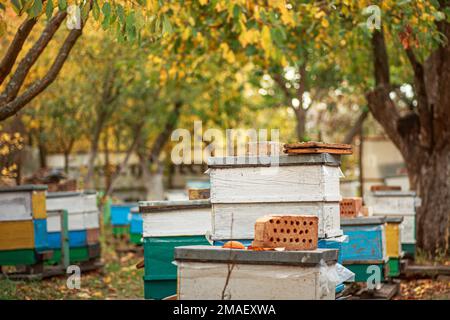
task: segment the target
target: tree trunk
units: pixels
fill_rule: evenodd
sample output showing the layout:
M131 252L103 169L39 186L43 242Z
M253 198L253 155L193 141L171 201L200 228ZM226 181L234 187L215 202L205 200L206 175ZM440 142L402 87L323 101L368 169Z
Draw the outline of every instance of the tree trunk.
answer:
M450 148L448 145L446 148L435 152L428 156L422 154L410 159L405 159L410 180L411 188L416 191L421 200L421 206L417 208L416 219L416 236L417 246L427 253L431 256L438 256L449 255L450 232Z
M66 174L66 176L69 172L69 153L66 149L64 152L64 171Z
M111 168L109 151L107 134L105 134L103 138L104 158L104 189L107 190L111 184Z
M47 163L46 159L47 155L47 148L45 143L39 133L38 132L39 137L38 138L38 142L39 158L40 168L45 168L47 167Z
M67 145L63 144L65 146L64 149L64 171L68 176L69 172L69 157L72 150L75 142L75 138L71 138L68 144Z
M103 128L104 120L101 116L97 122L92 138L92 142L91 147L89 154L87 174L86 175L84 183L85 188L93 188L93 182L95 165L95 161L97 157L100 137Z
M301 104L298 108L294 108L294 110L296 118L296 132L297 138L299 142L304 141L305 141L306 137L305 138L306 124L306 110L302 108Z
M423 202L417 211L416 220L416 239L418 248L430 257L449 256L450 210L450 129L448 125L450 118L450 94L448 88L450 81L450 45L444 44L438 48L429 58L425 66L419 62L412 50L408 49L406 53L414 72L414 86L417 104L417 109L405 114L400 114L389 94L393 87L390 83L389 76L389 65L386 46L382 29L373 33L372 41L376 87L373 91L367 94L368 106L375 119L381 124L387 134L400 151L403 157L407 168L410 181L411 189L416 191ZM446 37L450 39L450 24L446 22L440 22L439 29ZM434 85L427 84L425 79L433 79Z
M147 160L141 158L141 165L143 174L142 176L144 184L146 191L146 196L145 200L164 200L163 172L163 165L159 164L156 166L158 167L153 173L150 169L150 166Z

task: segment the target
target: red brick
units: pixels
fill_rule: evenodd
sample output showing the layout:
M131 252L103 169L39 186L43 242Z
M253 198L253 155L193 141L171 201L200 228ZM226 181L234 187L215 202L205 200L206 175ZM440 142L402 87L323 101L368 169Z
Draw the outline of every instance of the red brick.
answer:
M355 198L343 198L340 202L340 215L343 217L349 218L353 217L357 217L362 210L362 198L358 197L353 197Z
M310 215L302 215L298 216L292 215L281 215L279 216L268 216L258 219L255 224L255 238L252 244L252 247L259 248L277 248L282 247L288 250L312 250L317 249L318 241L318 217Z

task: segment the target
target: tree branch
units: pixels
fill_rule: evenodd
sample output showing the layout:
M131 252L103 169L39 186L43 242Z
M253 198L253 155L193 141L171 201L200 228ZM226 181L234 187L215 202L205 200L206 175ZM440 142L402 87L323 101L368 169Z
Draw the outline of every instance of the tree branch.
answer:
M364 109L361 113L356 121L350 130L346 135L343 141L344 144L351 144L354 138L354 137L358 135L364 122L368 115L368 109Z
M423 65L419 62L411 49L406 49L406 54L410 62L414 72L414 85L416 93L418 105L418 110L420 122L421 132L420 138L421 140L421 144L430 148L431 148L433 144L432 119L432 115L430 111L430 107L429 103L427 90L425 82L425 74Z
M161 152L175 127L178 120L180 114L180 110L183 104L181 101L176 101L174 107L174 109L170 115L165 125L164 129L160 133L153 144L150 152L149 159L150 163L153 163L157 161L159 157Z
M31 31L37 22L36 17L31 19L27 19L21 24L16 33L14 38L9 47L5 55L0 63L0 86L5 79L10 73L15 62L23 46Z
M20 96L0 107L0 121L7 119L19 111L29 102L35 97L49 86L56 78L63 66L76 42L81 35L85 24L83 24L80 29L75 29L70 31L59 51L52 65L45 76L41 79L36 81Z
M122 161L117 170L111 178L111 182L106 191L104 197L108 196L112 193L114 189L114 185L117 179L123 171L128 163L130 157L136 147L137 147L139 140L140 135L143 128L145 124L145 121L140 122L134 132L134 136L133 141L126 153L124 160Z
M25 56L20 62L3 93L0 96L0 105L6 103L10 102L16 98L19 91L22 86L24 81L30 70L51 40L63 21L67 17L67 12L63 11L60 11L52 18L43 31L39 38Z
M374 30L372 37L372 45L374 68L374 74L376 85L375 89L365 95L368 102L368 106L370 111L374 117L383 127L390 138L401 151L405 150L403 142L399 133L397 130L397 123L400 117L395 105L389 96L391 88L389 69L389 63L383 31L382 29L380 30Z

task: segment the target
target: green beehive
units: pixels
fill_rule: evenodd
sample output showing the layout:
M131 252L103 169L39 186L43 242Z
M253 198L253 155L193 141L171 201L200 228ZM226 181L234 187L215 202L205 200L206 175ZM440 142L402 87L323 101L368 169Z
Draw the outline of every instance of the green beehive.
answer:
M174 247L193 245L210 245L205 236L211 225L211 206L209 200L184 200L182 201L159 201L141 202L139 204L143 219L143 238L145 267L144 284L144 295L145 299L161 299L176 294L177 286L177 268L174 262Z

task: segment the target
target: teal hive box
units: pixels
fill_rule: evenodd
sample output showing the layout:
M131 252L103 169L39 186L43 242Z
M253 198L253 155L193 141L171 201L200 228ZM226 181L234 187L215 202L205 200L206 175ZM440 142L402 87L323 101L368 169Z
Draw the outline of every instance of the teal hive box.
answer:
M176 294L177 286L177 266L173 263L175 247L191 245L209 245L205 235L210 226L210 202L207 200L184 200L182 201L150 201L140 202L139 205L143 220L143 241L145 266L144 279L144 295L145 299L162 299L168 296Z
M344 266L355 273L355 282L366 282L369 277L375 272L375 268L380 271L381 280L385 279L385 265L388 260L386 252L385 217L358 217L350 219L342 219L341 224L344 234L348 236L349 240L347 243L343 243L342 250L342 258ZM369 268L371 266L375 267Z

